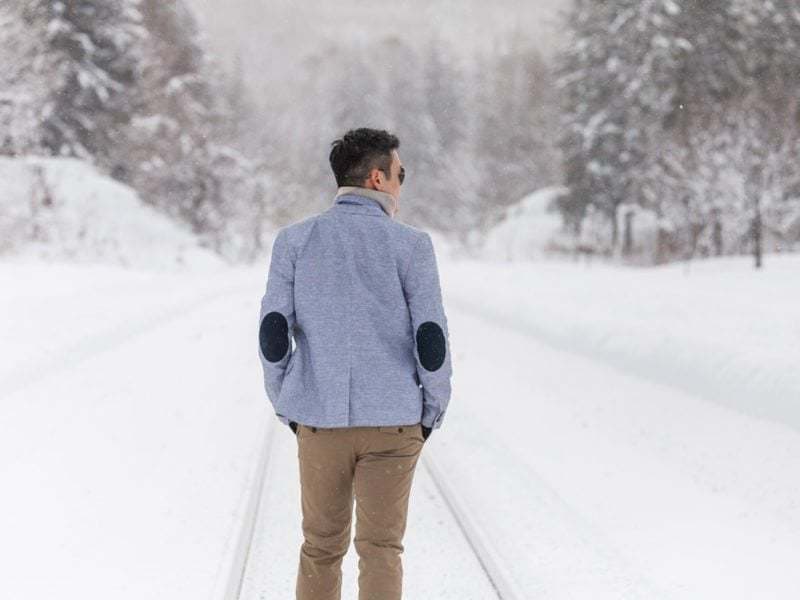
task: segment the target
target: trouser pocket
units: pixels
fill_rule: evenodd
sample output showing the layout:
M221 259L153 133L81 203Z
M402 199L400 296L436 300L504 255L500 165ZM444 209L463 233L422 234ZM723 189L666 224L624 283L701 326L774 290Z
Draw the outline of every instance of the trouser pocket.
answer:
M404 439L408 439L424 443L425 441L423 436L421 423L416 423L418 424L394 426L382 426L377 428L379 433Z

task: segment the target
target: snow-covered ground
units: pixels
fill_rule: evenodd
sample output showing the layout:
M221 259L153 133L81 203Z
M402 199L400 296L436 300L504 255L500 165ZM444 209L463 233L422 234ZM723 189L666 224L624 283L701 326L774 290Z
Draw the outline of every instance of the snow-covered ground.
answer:
M432 445L467 504L492 536L528 598L657 598L680 599L715 598L800 598L800 577L793 565L800 554L800 434L790 426L753 417L674 386L619 368L618 364L572 349L498 316L503 314L484 294L484 305L460 311L467 303L451 301L453 325L462 346L453 350L459 377L449 423L450 430ZM754 404L781 398L766 391L752 398ZM579 274L563 269L564 280ZM621 309L620 320L630 315ZM665 336L671 323L664 322Z
M220 559L236 528L236 516L265 421L264 403L258 394L260 379L252 331L258 315L252 311L262 282L222 271L193 275L163 275L94 266L0 265L0 358L0 474L4 488L0 500L0 567L3 573L2 599L76 598L206 598L219 576Z
M528 260L545 257L562 229L562 220L554 205L558 197L568 192L567 188L556 186L537 190L506 209L500 221L488 231L481 249L481 256L492 260L503 261Z
M28 156L17 158L0 157L0 255L5 260L23 260L33 257L54 260L68 259L72 263L101 263L162 270L183 270L194 267L213 267L221 265L222 261L210 252L200 247L192 234L144 203L133 189L105 176L87 162L70 158L48 158Z
M648 270L552 262L519 264L440 259L454 365L454 391L446 423L431 436L424 451L436 459L526 598L794 599L800 596L800 578L795 569L800 550L800 426L795 405L800 395L794 364L800 356L799 257L768 257L763 273L752 270L748 259L730 259ZM271 411L263 394L255 344L256 313L268 266L175 273L15 261L0 263L0 471L5 491L0 497L0 567L4 573L1 596L21 600L53 597L82 599L213 598L226 574L222 566L234 539L249 479ZM412 496L405 552L406 598L492 599L493 595L424 469L419 470ZM242 598L291 598L301 538L295 440L288 429L279 426ZM356 561L353 548L345 561L345 596L354 597Z
M526 333L554 347L596 359L631 374L639 375L755 415L773 419L800 429L800 341L800 255L768 255L764 271L755 272L748 257L715 259L648 269L606 267L600 262L578 264L558 261L509 263L461 260L447 272L452 307L488 316L506 327Z

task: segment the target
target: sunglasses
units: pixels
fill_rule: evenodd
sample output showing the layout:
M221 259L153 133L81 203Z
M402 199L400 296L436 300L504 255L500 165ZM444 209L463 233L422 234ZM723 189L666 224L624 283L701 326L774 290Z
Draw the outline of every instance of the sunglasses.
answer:
M405 177L405 170L403 166L401 166L399 173L399 181L400 185L402 185L404 181Z

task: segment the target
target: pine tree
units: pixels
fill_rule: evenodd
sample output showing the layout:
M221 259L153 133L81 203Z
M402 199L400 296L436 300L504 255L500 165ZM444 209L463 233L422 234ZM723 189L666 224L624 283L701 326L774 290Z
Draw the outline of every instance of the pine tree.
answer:
M482 176L473 152L474 133L478 119L477 111L469 109L475 105L472 93L473 75L451 47L438 37L433 37L424 47L421 58L422 91L423 113L430 115L435 152L429 159L434 161L425 185L432 195L449 198L452 203L452 209L448 214L448 222L439 224L440 228L456 232L464 245L470 241L469 234L478 230L483 207L478 190Z
M480 120L474 141L476 163L482 176L479 189L482 207L480 221L482 230L490 227L503 215L507 208L535 190L555 183L558 179L555 172L556 152L552 142L556 134L554 122L547 120L555 101L551 98L553 85L550 70L537 50L529 45L519 31L505 47L497 42L493 51L475 61L481 72L478 101Z
M148 37L143 60L141 101L136 109L131 148L130 181L142 194L145 200L184 222L209 246L221 253L248 254L248 241L240 239L245 220L249 220L248 207L239 204L254 201L255 189L254 167L235 146L239 129L236 124L241 117L232 106L232 91L226 87L231 82L205 50L205 44L194 17L183 2L164 3L157 0L141 0L142 23Z
M720 122L716 115L734 110L738 100L746 94L749 81L743 65L748 51L746 29L736 6L726 0L678 3L673 0L622 1L614 3L577 2L568 20L572 42L559 60L559 80L566 106L564 118L566 134L562 139L568 183L573 197L566 207L578 222L587 205L594 205L606 214L611 225L610 246L615 249L619 238L617 212L624 203L645 205L661 217L664 230L684 237L681 244L691 255L719 209L719 201L708 187L696 185L701 181L718 180L718 157L728 136L705 132ZM715 147L714 156L700 152Z
M459 212L459 197L453 188L452 165L445 154L440 135L428 105L425 101L424 56L404 40L398 37L389 37L380 41L374 51L378 64L390 69L392 76L386 83L387 115L387 128L393 131L401 139L401 150L408 174L403 190L404 198L402 211L406 220L412 224L426 223L438 229L445 229L453 216Z
M3 58L3 67L0 71L0 155L14 156L22 154L42 154L40 125L44 108L49 98L49 92L45 83L47 73L43 75L41 61L36 58L44 51L41 35L24 22L21 7L4 1L0 5L0 54Z
M22 13L26 23L43 37L43 48L35 60L36 65L47 77L47 85L50 92L42 111L41 146L51 155L80 157L95 162L110 172L114 172L124 159L117 151L125 146L127 130L138 93L139 64L142 33L137 0L75 0L69 1L33 0L25 5Z
M800 12L796 3L789 0L774 0L770 2L746 3L741 9L746 21L752 25L748 37L751 47L747 55L747 62L752 83L752 94L742 113L753 130L748 151L750 158L753 187L750 191L752 247L758 266L761 261L761 245L767 243L782 250L800 242L800 231L797 227L797 216L800 212L800 59Z
M614 180L613 176L617 169L615 153L602 152L611 145L605 140L619 135L619 127L615 121L612 104L615 91L611 88L609 73L613 74L619 67L619 59L612 59L608 30L613 18L611 3L598 3L591 0L576 0L566 18L566 50L557 57L555 72L562 105L562 135L559 141L564 157L565 182L570 190L569 196L561 201L561 208L566 222L578 236L589 206L604 206L610 213L621 200L614 196L613 189L609 189Z

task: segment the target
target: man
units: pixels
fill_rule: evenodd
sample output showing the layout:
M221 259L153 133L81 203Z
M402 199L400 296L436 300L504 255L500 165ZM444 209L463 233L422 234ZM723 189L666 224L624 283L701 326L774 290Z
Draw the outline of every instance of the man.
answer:
M412 478L422 448L432 430L440 427L451 395L451 365L447 322L443 308L436 259L430 234L395 220L405 171L398 153L399 139L384 130L353 129L331 145L330 162L339 189L332 205L325 211L280 229L274 240L266 288L260 311L259 348L266 392L279 419L296 433L300 474L303 535L296 585L296 600L339 600L341 596L341 563L349 547L354 500L356 507L355 547L359 555L359 600L401 600L403 540Z

